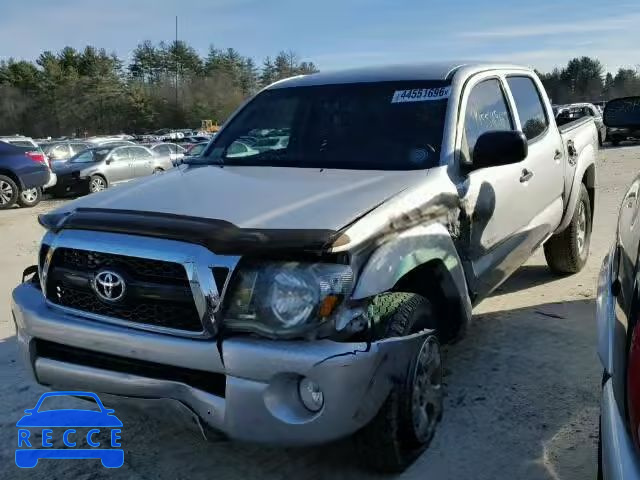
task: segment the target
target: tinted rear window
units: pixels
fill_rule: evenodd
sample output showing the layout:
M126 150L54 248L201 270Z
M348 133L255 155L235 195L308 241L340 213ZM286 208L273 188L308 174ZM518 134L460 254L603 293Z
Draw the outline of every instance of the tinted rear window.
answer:
M529 77L518 77L514 76L507 79L508 84L513 96L520 119L523 132L528 140L532 140L544 133L548 126L548 121L540 94L533 80Z

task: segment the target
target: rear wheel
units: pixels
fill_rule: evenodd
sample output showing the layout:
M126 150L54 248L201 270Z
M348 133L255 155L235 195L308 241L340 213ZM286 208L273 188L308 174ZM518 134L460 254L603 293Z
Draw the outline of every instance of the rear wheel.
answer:
M591 221L591 209L589 197L585 185L581 183L578 201L570 224L564 231L551 237L544 245L544 252L547 263L552 271L562 274L570 274L579 272L584 266L588 258L592 226Z
M18 199L19 194L19 190L17 186L13 180L9 177L0 174L0 210L7 209L11 207L15 204Z
M21 191L17 201L20 206L27 208L33 207L37 205L41 201L42 197L42 192L41 188L34 188L30 189L26 189Z
M163 172L165 171L161 168L155 168L152 173L154 174L158 174Z
M356 434L355 441L363 463L369 468L384 472L401 472L408 466L427 448L435 433L436 427L442 416L443 404L442 365L439 343L435 335L428 335L415 354L403 379L398 379L389 396L377 415L369 424ZM431 305L427 299L416 294L398 293L382 294L375 299L372 306L380 318L385 338L403 336L429 328L435 328L436 322Z
M107 188L107 182L102 176L98 175L94 175L90 177L89 186L89 193L94 193L102 191Z

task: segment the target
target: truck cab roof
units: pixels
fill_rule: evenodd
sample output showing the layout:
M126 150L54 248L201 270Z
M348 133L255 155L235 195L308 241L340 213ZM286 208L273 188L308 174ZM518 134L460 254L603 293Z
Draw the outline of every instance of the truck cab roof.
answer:
M457 74L469 75L488 70L516 70L531 71L529 68L517 65L502 63L452 61L448 62L436 62L355 68L336 71L321 72L316 74L297 76L279 81L268 87L269 89L305 86L313 86L350 83L363 83L412 80L438 80L442 81L451 80Z

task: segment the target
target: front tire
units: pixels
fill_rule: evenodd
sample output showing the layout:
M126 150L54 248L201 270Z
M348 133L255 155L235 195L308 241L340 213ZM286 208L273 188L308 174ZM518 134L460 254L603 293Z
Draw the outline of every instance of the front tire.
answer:
M35 206L41 202L42 198L42 188L33 188L31 189L26 189L21 191L17 201L20 206L26 208L30 208Z
M19 194L19 190L15 182L9 177L0 174L0 210L11 208L15 204L18 199Z
M442 417L444 390L442 383L442 365L439 343L435 335L428 335L415 354L403 379L399 379L375 418L370 423L357 433L354 439L362 461L367 467L380 472L400 472L407 468L428 446L434 436L437 425ZM377 296L372 305L374 315L379 316L384 338L403 336L426 329L434 329L437 323L430 302L420 295L404 293L389 293Z
M588 258L592 225L591 205L588 193L584 184L581 184L578 201L570 224L564 231L551 237L544 245L545 258L549 267L553 272L561 274L573 274L579 272L584 266Z
M100 175L91 175L89 182L89 188L88 186L89 193L96 193L105 190L108 186L105 178Z

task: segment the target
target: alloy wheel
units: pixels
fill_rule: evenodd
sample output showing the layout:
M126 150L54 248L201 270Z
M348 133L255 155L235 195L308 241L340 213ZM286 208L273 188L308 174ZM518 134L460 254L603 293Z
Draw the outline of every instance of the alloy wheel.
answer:
M442 368L439 343L431 336L423 344L417 358L413 381L412 404L412 417L415 434L419 441L425 443L429 441L435 432L436 426L442 415L443 403Z
M4 181L0 181L0 204L5 205L9 203L13 197L14 192L12 187L9 183Z

